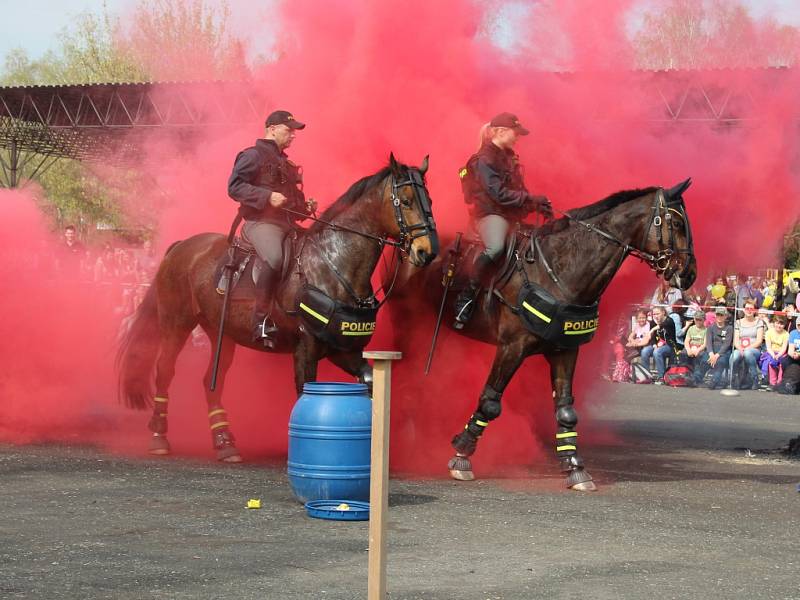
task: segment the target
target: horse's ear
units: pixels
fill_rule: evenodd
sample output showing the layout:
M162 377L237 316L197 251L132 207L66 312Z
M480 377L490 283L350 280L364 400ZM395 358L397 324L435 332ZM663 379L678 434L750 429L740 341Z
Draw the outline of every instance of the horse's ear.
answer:
M424 175L427 171L429 167L429 155L426 155L423 160L419 168L420 175Z
M392 172L396 174L399 172L399 164L396 160L393 154L393 152L390 152L389 161L389 165Z
M684 181L678 184L666 191L667 196L671 199L674 199L680 197L684 191L689 188L692 182L690 177Z

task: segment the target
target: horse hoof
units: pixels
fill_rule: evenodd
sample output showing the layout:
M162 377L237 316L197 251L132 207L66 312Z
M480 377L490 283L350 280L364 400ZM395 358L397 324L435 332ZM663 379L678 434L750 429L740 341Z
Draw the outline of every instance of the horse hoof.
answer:
M242 458L236 448L231 446L230 446L217 450L217 459L222 462L231 463L242 463Z
M597 487L592 480L591 481L583 482L574 485L569 488L575 491L586 492L592 492L597 491Z
M464 471L460 470L450 469L450 474L452 478L457 480L464 481L472 481L475 479L473 471Z
M448 466L449 471L452 478L461 481L471 481L475 479L470 460L465 456L456 455L449 461Z
M149 454L162 456L170 454L170 446L167 438L162 435L154 434L151 439L148 450Z

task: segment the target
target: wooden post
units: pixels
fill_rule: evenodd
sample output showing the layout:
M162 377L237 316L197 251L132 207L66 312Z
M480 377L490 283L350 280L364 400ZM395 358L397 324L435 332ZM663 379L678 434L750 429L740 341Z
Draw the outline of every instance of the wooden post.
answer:
M367 359L374 359L373 373L372 420L371 451L369 541L368 576L368 600L384 600L386 596L386 515L388 511L388 476L391 376L391 361L402 358L401 352L385 351L365 351L362 356Z

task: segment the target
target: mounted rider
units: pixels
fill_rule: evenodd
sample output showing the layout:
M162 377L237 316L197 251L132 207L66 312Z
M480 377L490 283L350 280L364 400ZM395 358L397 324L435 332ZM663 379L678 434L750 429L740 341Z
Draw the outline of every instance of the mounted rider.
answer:
M265 121L265 137L256 141L255 146L245 149L237 155L228 183L228 193L231 198L240 203L239 214L245 220L242 230L242 237L253 245L257 254L264 264L257 283L253 319L253 341L262 343L269 348L275 346L273 337L277 329L268 317L273 298L278 284L283 261L283 247L285 235L297 227L296 222L304 219L315 210L315 202L311 200L306 201L303 190L301 167L292 162L285 152L295 138L296 132L305 128L305 124L299 121L288 111L278 110L271 113Z
M553 216L552 207L547 197L531 195L525 186L522 166L513 148L520 136L528 135L529 131L521 125L515 115L505 112L497 115L481 128L481 145L477 153L471 156L459 175L461 179L465 202L470 206L470 215L484 245L483 251L476 255L468 285L455 300L455 328L461 329L471 317L479 289L489 283L494 272L495 262L502 254L510 229L535 210L549 219Z

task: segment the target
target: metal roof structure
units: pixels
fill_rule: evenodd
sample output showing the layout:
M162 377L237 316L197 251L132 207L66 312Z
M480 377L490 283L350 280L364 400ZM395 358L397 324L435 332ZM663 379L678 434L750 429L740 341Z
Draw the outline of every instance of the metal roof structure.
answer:
M211 127L259 123L266 113L267 102L253 91L253 85L242 82L152 82L46 86L0 87L0 146L9 152L0 153L0 186L15 187L23 170L29 179L42 172L59 157L123 165L140 156L142 146L153 129L170 130L178 144L190 145L195 136ZM576 117L604 120L634 120L664 125L703 125L724 129L755 125L771 116L766 108L779 95L788 109L782 110L782 119L800 123L800 70L788 68L763 68L684 71L639 71L607 74L565 73L542 73L537 76L558 78L580 95L582 86L587 85L585 113ZM606 93L597 94L599 81Z
M137 83L0 87L0 147L8 150L5 157L0 153L0 186L17 187L21 171L27 167L26 177L33 178L60 157L122 165L129 164L140 155L140 148L154 128L170 130L178 143L190 144L195 136L214 127L226 127L259 122L264 118L266 102L257 96L249 84L233 82L153 82Z

